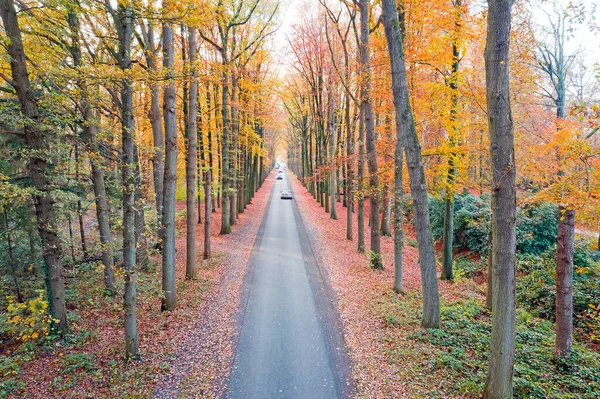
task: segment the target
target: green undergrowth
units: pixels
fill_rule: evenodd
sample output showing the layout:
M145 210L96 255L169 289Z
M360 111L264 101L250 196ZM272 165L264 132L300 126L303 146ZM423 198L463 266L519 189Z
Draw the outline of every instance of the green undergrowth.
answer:
M400 296L393 294L377 303L376 308L386 326L387 354L388 360L396 369L401 379L409 381L413 397L443 398L448 397L480 397L485 382L490 342L491 316L479 298L464 299L453 303L441 303L442 329L424 330L420 325L420 299L418 295L410 293ZM534 316L523 310L518 310L517 317L514 398L598 398L600 394L600 356L582 344L575 342L572 356L563 360L553 355L555 336L552 323Z

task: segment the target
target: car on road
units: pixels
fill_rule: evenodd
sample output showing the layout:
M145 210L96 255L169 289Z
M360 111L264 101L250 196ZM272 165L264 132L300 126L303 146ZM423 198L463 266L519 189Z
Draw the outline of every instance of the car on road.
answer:
M292 191L290 190L282 190L281 193L281 199L292 199Z
M283 179L282 175L278 175L276 179L277 180L283 180Z

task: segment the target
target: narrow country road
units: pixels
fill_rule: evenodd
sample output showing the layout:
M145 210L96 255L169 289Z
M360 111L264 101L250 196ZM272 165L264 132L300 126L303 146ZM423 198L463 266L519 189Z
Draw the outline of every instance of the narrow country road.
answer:
M314 259L295 200L282 200L279 194L282 189L290 189L287 173L282 173L283 180L276 180L252 254L244 286L246 300L242 300L240 336L229 383L227 398L313 398L343 398L348 396L350 388L349 377L349 364L340 331L338 319L330 300L330 296Z

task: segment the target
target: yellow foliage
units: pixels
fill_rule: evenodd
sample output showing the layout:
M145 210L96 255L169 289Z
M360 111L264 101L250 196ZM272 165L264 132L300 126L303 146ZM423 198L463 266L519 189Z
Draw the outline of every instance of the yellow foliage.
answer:
M40 291L37 297L22 303L17 302L15 296L7 296L7 324L6 331L10 337L23 343L40 339L49 335L51 329L52 319L48 312L48 303L44 298L43 291Z

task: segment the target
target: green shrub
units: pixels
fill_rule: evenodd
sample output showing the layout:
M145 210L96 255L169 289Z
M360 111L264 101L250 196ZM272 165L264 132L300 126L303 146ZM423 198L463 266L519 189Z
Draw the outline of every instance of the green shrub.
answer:
M467 194L455 196L454 235L454 247L485 255L487 254L489 229L491 217L491 198L489 194L478 196ZM517 222L516 231L518 252L525 254L532 254L539 255L555 244L557 233L557 206L548 202L517 209ZM431 227L434 238L438 240L442 238L443 232L444 210L444 201L436 198L429 198Z
M460 271L464 277L468 278L472 278L479 273L487 269L487 264L485 260L472 260L468 258L462 257L457 257L454 262L454 268L455 272Z
M530 255L526 256L519 256L517 263L517 269L520 276L517 280L517 302L535 315L554 322L555 314L556 288L555 270L556 266L555 255L555 249L551 248L539 256ZM593 259L593 252L580 245L576 245L574 260L573 295L574 325L588 334L595 334L600 333L598 322L593 316L592 306L600 305L600 264Z

